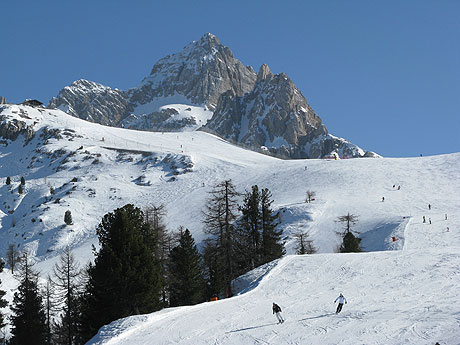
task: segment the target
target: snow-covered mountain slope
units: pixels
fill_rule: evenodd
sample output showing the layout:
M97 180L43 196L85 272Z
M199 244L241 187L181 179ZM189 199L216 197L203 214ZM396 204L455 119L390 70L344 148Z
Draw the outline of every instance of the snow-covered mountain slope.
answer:
M171 230L182 224L190 230L198 243L203 239L201 212L213 184L231 178L241 193L255 184L269 188L281 215L288 253L294 253L295 245L292 235L300 230L307 231L322 254L304 257L287 257L247 279L255 283L246 287L251 292L228 300L191 307L170 309L149 315L130 318L112 324L94 342L113 344L211 344L293 343L330 344L424 344L440 341L451 344L459 338L460 309L457 305L460 261L460 153L432 157L331 160L281 160L240 148L204 132L156 133L101 126L67 115L61 111L3 104L0 108L0 133L9 137L0 141L0 252L3 256L10 242L29 249L39 262L38 267L45 277L62 249L70 245L82 264L91 258L91 244L97 244L94 230L104 214L128 203L143 207L153 204L164 204L168 213L166 221ZM349 212L360 215L356 230L361 232L364 249L379 252L358 254L332 254L340 240L336 233L341 227L334 219ZM340 291L350 300L342 315L323 316L333 311L333 301ZM288 321L283 325L265 325L275 323L270 308L273 301L279 302ZM306 190L314 190L317 194L315 202L304 203ZM64 212L71 209L74 225L64 226ZM17 194L21 176L25 178L24 194ZM13 286L5 272L0 278L9 286ZM432 225L422 223L422 215L432 219ZM8 175L13 183L8 186L4 183Z

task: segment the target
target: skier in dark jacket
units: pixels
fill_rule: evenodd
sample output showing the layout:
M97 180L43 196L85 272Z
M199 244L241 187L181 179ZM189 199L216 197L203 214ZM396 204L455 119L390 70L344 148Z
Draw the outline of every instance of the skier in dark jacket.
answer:
M281 315L281 310L280 306L273 302L272 311L273 309L273 314L276 314L277 320L278 318L278 323L283 323L284 321L283 317Z
M334 302L335 304L338 300L339 301L338 308L337 306L336 314L338 314L342 309L344 303L347 304L347 301L345 297L344 297L341 292L340 294L336 299Z

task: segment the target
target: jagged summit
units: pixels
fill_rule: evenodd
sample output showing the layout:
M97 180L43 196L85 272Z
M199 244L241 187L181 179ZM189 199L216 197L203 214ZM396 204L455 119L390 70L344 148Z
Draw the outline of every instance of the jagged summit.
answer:
M258 83L268 78L272 78L273 76L273 75L268 66L269 65L263 64L262 64L257 75L257 83Z
M188 44L179 52L166 56L155 63L150 73L138 86L127 91L122 91L83 79L74 82L60 91L59 95L51 100L50 107L58 108L74 116L108 125L155 131L179 131L203 129L240 144L244 144L255 150L267 150L287 158L319 158L333 153L342 156L364 156L364 151L355 145L328 134L326 127L288 76L284 73L273 74L267 64L262 64L257 74L251 66L246 66L235 57L230 49L222 44L216 36L207 32L199 39Z
M238 95L242 95L252 90L257 75L252 68L245 66L238 60L234 58L233 54L229 48L221 44L217 37L208 33L199 40L193 42L186 46L178 53L166 56L158 61L154 66L149 76L143 80L139 87L130 90L130 97L133 104L143 105L159 97L170 97L178 94L183 96L195 105L204 105L210 109L214 109L221 94L226 91L231 90Z

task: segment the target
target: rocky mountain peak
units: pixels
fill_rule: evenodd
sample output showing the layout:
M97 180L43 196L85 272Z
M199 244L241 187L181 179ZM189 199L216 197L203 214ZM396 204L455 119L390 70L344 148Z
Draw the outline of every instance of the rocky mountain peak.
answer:
M273 75L268 66L269 65L263 64L262 64L257 75L257 83L259 83L264 80L268 78L272 78L273 76Z
M130 90L130 97L133 104L143 105L150 102L155 98L181 95L196 105L205 105L210 109L214 109L221 94L229 90L238 95L242 95L252 90L256 80L256 74L252 68L245 66L235 58L229 48L221 44L218 38L207 32L199 41L194 41L175 54L169 55L159 60L154 66L149 76L143 80L139 87Z

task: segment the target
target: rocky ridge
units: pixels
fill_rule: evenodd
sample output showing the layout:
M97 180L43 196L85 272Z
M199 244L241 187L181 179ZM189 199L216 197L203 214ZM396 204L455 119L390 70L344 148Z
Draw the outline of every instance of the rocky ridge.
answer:
M343 139L330 135L319 116L315 113L302 94L286 74L273 74L266 64L262 65L258 73L235 58L229 48L222 45L216 36L209 33L189 44L179 53L166 56L155 64L149 76L144 79L138 87L123 91L85 80L80 80L65 88L48 104L52 108L58 108L71 115L102 124L143 130L162 131L204 130L256 151L268 152L284 158L320 158L330 155L351 157L376 156L371 152L367 152ZM184 104L192 107L185 110ZM208 113L203 116L203 111Z

